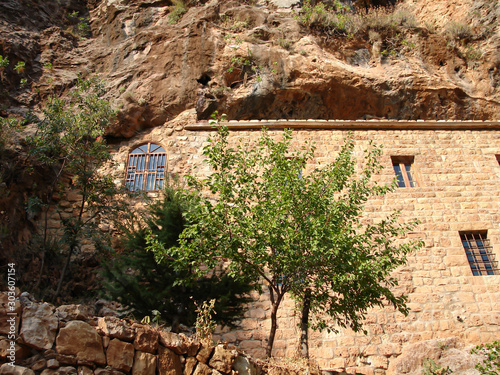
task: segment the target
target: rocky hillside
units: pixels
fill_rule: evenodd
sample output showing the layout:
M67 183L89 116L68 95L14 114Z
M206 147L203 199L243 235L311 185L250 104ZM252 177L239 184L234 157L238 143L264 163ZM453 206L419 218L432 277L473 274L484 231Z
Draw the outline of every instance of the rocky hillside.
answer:
M174 119L206 119L216 109L234 119L322 118L333 119L388 118L395 119L500 119L500 30L499 26L500 4L495 0L401 0L393 7L373 9L371 5L384 3L368 1L326 1L314 7L314 1L282 0L175 1L163 0L67 0L53 3L40 0L5 0L0 5L0 55L9 61L1 69L1 116L26 111L48 95L62 92L80 75L98 74L111 89L109 94L120 111L120 122L110 133L116 137L130 137L141 128L163 125Z

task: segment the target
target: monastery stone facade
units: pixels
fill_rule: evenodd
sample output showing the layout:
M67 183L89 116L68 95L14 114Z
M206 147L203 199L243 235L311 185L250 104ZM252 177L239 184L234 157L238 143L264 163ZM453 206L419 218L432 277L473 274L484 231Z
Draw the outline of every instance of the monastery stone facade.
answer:
M391 359L400 354L405 346L418 341L456 337L468 345L489 342L500 338L500 279L497 262L500 258L500 168L498 156L500 152L500 122L384 121L230 121L230 142L258 139L262 126L269 127L271 134L280 134L284 127L295 128L292 144L296 147L306 141L316 144L315 162L323 164L334 159L349 131L353 132L356 141L355 154L361 158L370 141L383 145L382 163L384 167L378 178L389 184L395 177L394 165L400 160L410 163L414 187L400 187L385 197L369 201L366 207L367 216L372 220L380 219L394 210L401 210L403 220L418 219L421 224L409 236L422 239L426 245L417 252L409 255L407 265L396 271L400 281L398 293L405 293L409 298L410 315L405 316L389 307L372 309L366 319L367 335L342 328L339 333L311 332L310 352L323 369L371 374L384 374ZM202 175L210 172L202 162L202 150L213 131L206 122L180 128L154 128L130 141L117 145L114 158L117 163L117 182L123 183L128 155L133 148L145 142L154 142L163 146L167 152L167 174L184 175L197 165L196 173ZM244 317L241 330L220 332L221 340L236 344L248 353L258 357L263 356L270 325L270 305L267 294L258 297ZM292 356L296 351L299 332L297 327L298 317L292 300L286 300L282 305L274 351L277 356ZM468 235L491 241L488 256L497 275L473 275L462 241Z

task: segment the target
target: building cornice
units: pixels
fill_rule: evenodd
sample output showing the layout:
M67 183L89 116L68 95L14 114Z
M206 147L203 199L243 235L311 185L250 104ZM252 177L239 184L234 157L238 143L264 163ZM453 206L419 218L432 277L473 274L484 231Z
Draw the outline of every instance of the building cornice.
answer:
M481 121L473 120L467 121L445 120L326 120L309 119L305 120L242 120L238 121L234 120L223 122L231 130L257 130L262 128L275 129L282 129L286 128L297 129L332 130L500 130L500 121ZM214 130L214 126L207 121L203 121L185 126L185 130L198 131Z

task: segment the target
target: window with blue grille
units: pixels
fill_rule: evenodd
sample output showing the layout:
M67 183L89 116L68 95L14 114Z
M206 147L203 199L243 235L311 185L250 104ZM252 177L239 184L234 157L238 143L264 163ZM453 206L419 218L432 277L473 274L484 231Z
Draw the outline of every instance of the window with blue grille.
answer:
M472 272L474 276L487 275L498 275L498 264L492 252L492 248L486 232L461 232L460 235L465 252Z
M160 145L153 143L148 143L140 146L131 151L128 159L126 179L125 184L128 189L134 191L155 191L163 189L165 177L167 157L166 150Z

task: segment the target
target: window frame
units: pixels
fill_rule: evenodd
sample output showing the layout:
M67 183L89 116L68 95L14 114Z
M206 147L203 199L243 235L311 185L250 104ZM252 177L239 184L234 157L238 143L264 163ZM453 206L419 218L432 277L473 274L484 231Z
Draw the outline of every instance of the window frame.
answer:
M460 231L459 234L464 251L473 276L486 276L499 275L498 262L495 258L490 241L487 237L487 231Z
M145 142L133 147L128 154L127 163L125 171L125 187L131 191L136 191L155 192L163 189L168 165L167 152L164 146L155 142ZM135 162L131 163L135 158ZM144 150L144 145L147 148Z
M412 188L420 186L419 180L417 176L414 160L414 156L391 156L391 159L393 170L396 176L396 182L399 188Z

